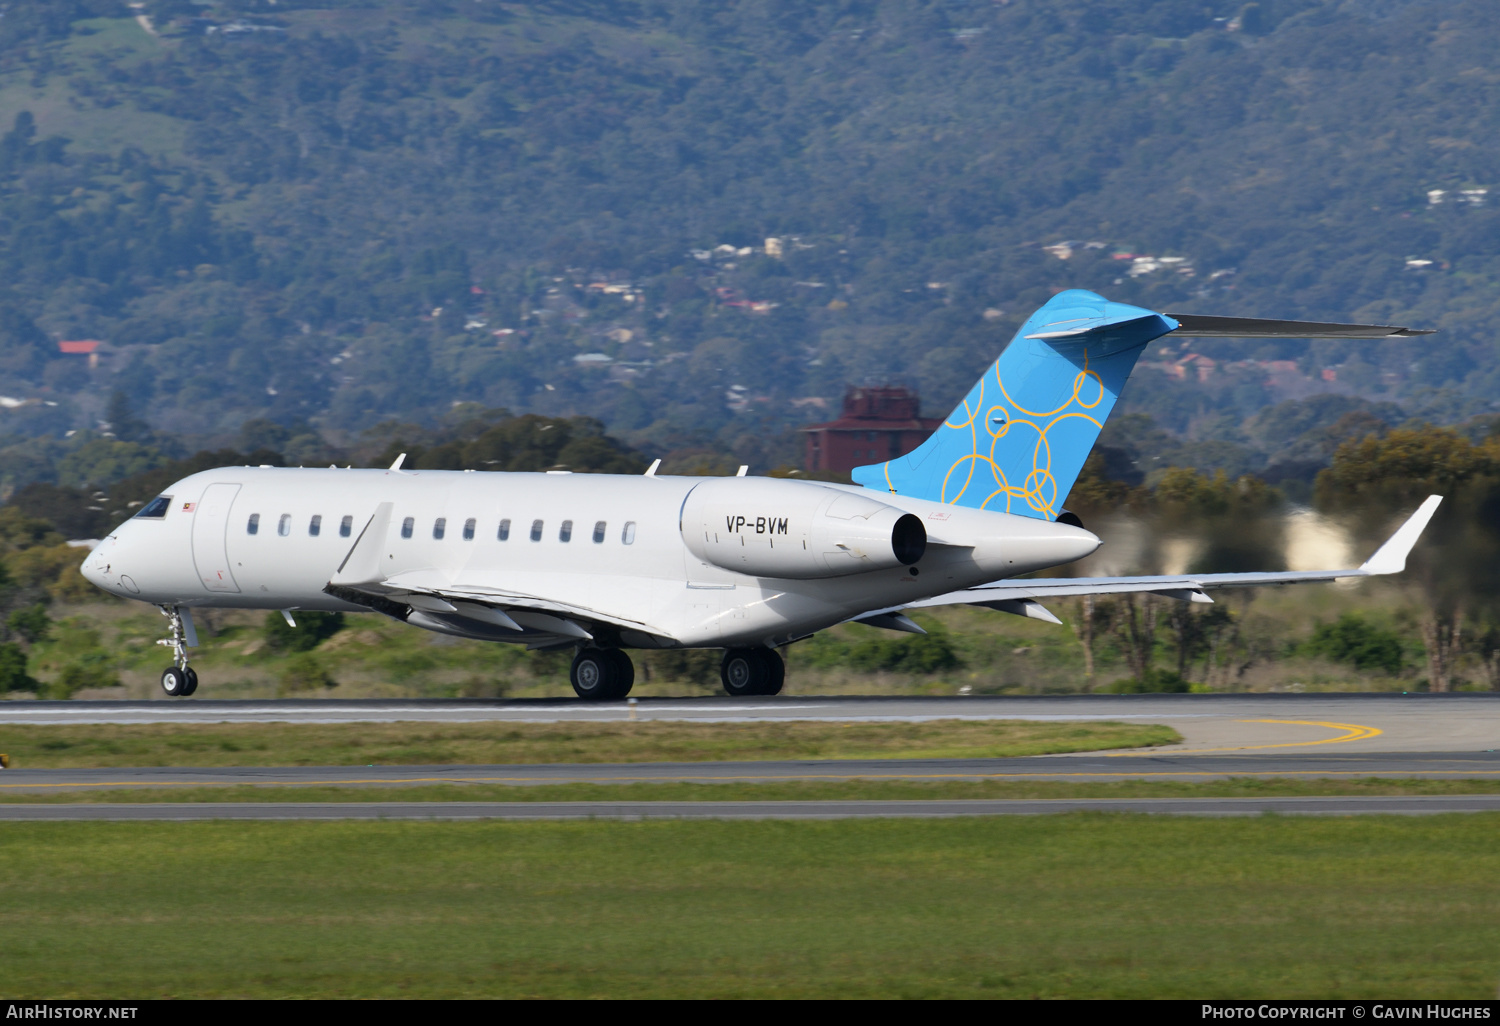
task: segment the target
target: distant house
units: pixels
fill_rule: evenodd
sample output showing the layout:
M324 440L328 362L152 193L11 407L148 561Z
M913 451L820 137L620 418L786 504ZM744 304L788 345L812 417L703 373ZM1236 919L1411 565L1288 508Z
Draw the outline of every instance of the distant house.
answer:
M94 368L98 367L100 355L99 350L103 343L98 340L65 340L58 342L58 349L61 354L68 355L81 355L87 357L89 367Z
M810 471L850 472L855 467L894 459L915 449L942 423L941 418L920 418L920 401L917 393L901 387L849 387L844 396L840 419L802 429L807 439L805 468Z

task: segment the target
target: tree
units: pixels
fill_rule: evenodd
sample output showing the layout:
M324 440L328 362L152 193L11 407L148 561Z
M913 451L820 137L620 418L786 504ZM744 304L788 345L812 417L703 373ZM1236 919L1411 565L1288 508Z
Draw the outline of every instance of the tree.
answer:
M1149 681L1154 675L1154 654L1159 600L1152 594L1139 595L1129 594L1099 604L1104 608L1110 630L1119 646L1134 679L1143 682Z
M1419 593L1423 611L1420 626L1426 656L1428 685L1432 691L1449 691L1454 670L1464 653L1465 619L1494 620L1500 600L1500 444L1493 438L1478 445L1453 430L1424 426L1394 430L1387 435L1344 444L1337 450L1332 465L1317 478L1317 497L1324 508L1344 514L1371 543L1388 532L1391 510L1414 506L1429 494L1444 495L1444 501L1408 562L1404 582Z

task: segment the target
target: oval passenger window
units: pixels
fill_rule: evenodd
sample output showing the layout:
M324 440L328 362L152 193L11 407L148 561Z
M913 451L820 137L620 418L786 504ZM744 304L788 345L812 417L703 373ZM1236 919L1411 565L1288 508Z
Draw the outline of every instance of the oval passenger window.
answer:
M309 523L309 535L315 537L320 535L322 515L313 515Z
M278 535L284 537L290 534L291 514L282 514L279 519L277 529Z
M598 521L594 526L592 538L594 543L603 543L606 534L607 526L606 521Z
M408 517L403 519L401 530L401 537L404 539L409 539L413 536L414 522L414 518Z
M510 533L511 522L508 518L500 521L497 538L503 542L508 540Z
M446 523L446 518L437 518L434 523L433 530L433 538L436 540L441 540L445 537Z
M566 520L561 523L559 534L559 541L564 542L569 542L571 538L573 523L571 520Z
M463 539L467 541L475 539L476 519L470 518L465 521L463 529Z
M532 522L530 537L533 542L537 542L541 540L545 523L541 519L537 519Z
M340 537L350 537L352 532L352 524L353 520L352 516L346 515L341 519L339 533Z
M636 531L636 522L627 522L624 526L621 539L623 544L629 545L634 543Z
M247 534L252 535L257 535L260 521L260 515L256 513L250 515L247 522Z

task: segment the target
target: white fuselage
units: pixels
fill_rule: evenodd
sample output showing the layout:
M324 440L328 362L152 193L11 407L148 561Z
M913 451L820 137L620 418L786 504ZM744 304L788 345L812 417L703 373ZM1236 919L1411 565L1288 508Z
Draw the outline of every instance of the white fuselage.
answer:
M112 594L166 606L344 610L368 608L324 591L352 559L368 565L368 587L413 610L448 609L456 594L544 625L547 612L607 629L614 645L716 647L781 644L861 614L1079 559L1100 544L1090 532L1061 524L878 493L863 488L781 480L562 474L239 467L197 473L172 485L164 517L126 521L88 556L82 572ZM850 567L808 580L757 576L706 562L691 550L683 534L706 533L681 520L691 492L708 481L718 493L742 488L750 518L748 540L734 534L737 544L753 547L756 513L770 516L783 546L828 537L829 559L844 555ZM786 509L825 510L847 493L920 517L929 543L915 566L862 569L861 551ZM453 622L414 616L413 624L454 633ZM497 628L470 635L524 641Z

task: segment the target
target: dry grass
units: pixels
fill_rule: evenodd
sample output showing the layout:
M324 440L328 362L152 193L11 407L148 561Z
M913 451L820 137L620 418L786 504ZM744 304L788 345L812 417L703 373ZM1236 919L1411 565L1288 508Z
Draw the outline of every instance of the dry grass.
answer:
M791 759L931 758L1005 757L1158 746L1181 741L1177 732L1165 726L1118 723L941 720L918 723L836 723L822 722L694 723L688 722L391 724L238 724L55 726L0 727L0 750L10 754L14 768L63 768L134 766L251 766L685 762Z
M1500 793L1500 781L1491 779L1321 778L1304 780L1234 778L1208 782L1148 781L1092 782L995 780L973 781L880 780L735 782L526 784L504 783L463 783L262 785L123 787L99 787L76 790L8 791L0 783L0 804L291 802L484 801L522 802L611 801L756 801L1036 799L1247 798L1330 796L1368 796L1468 795Z

